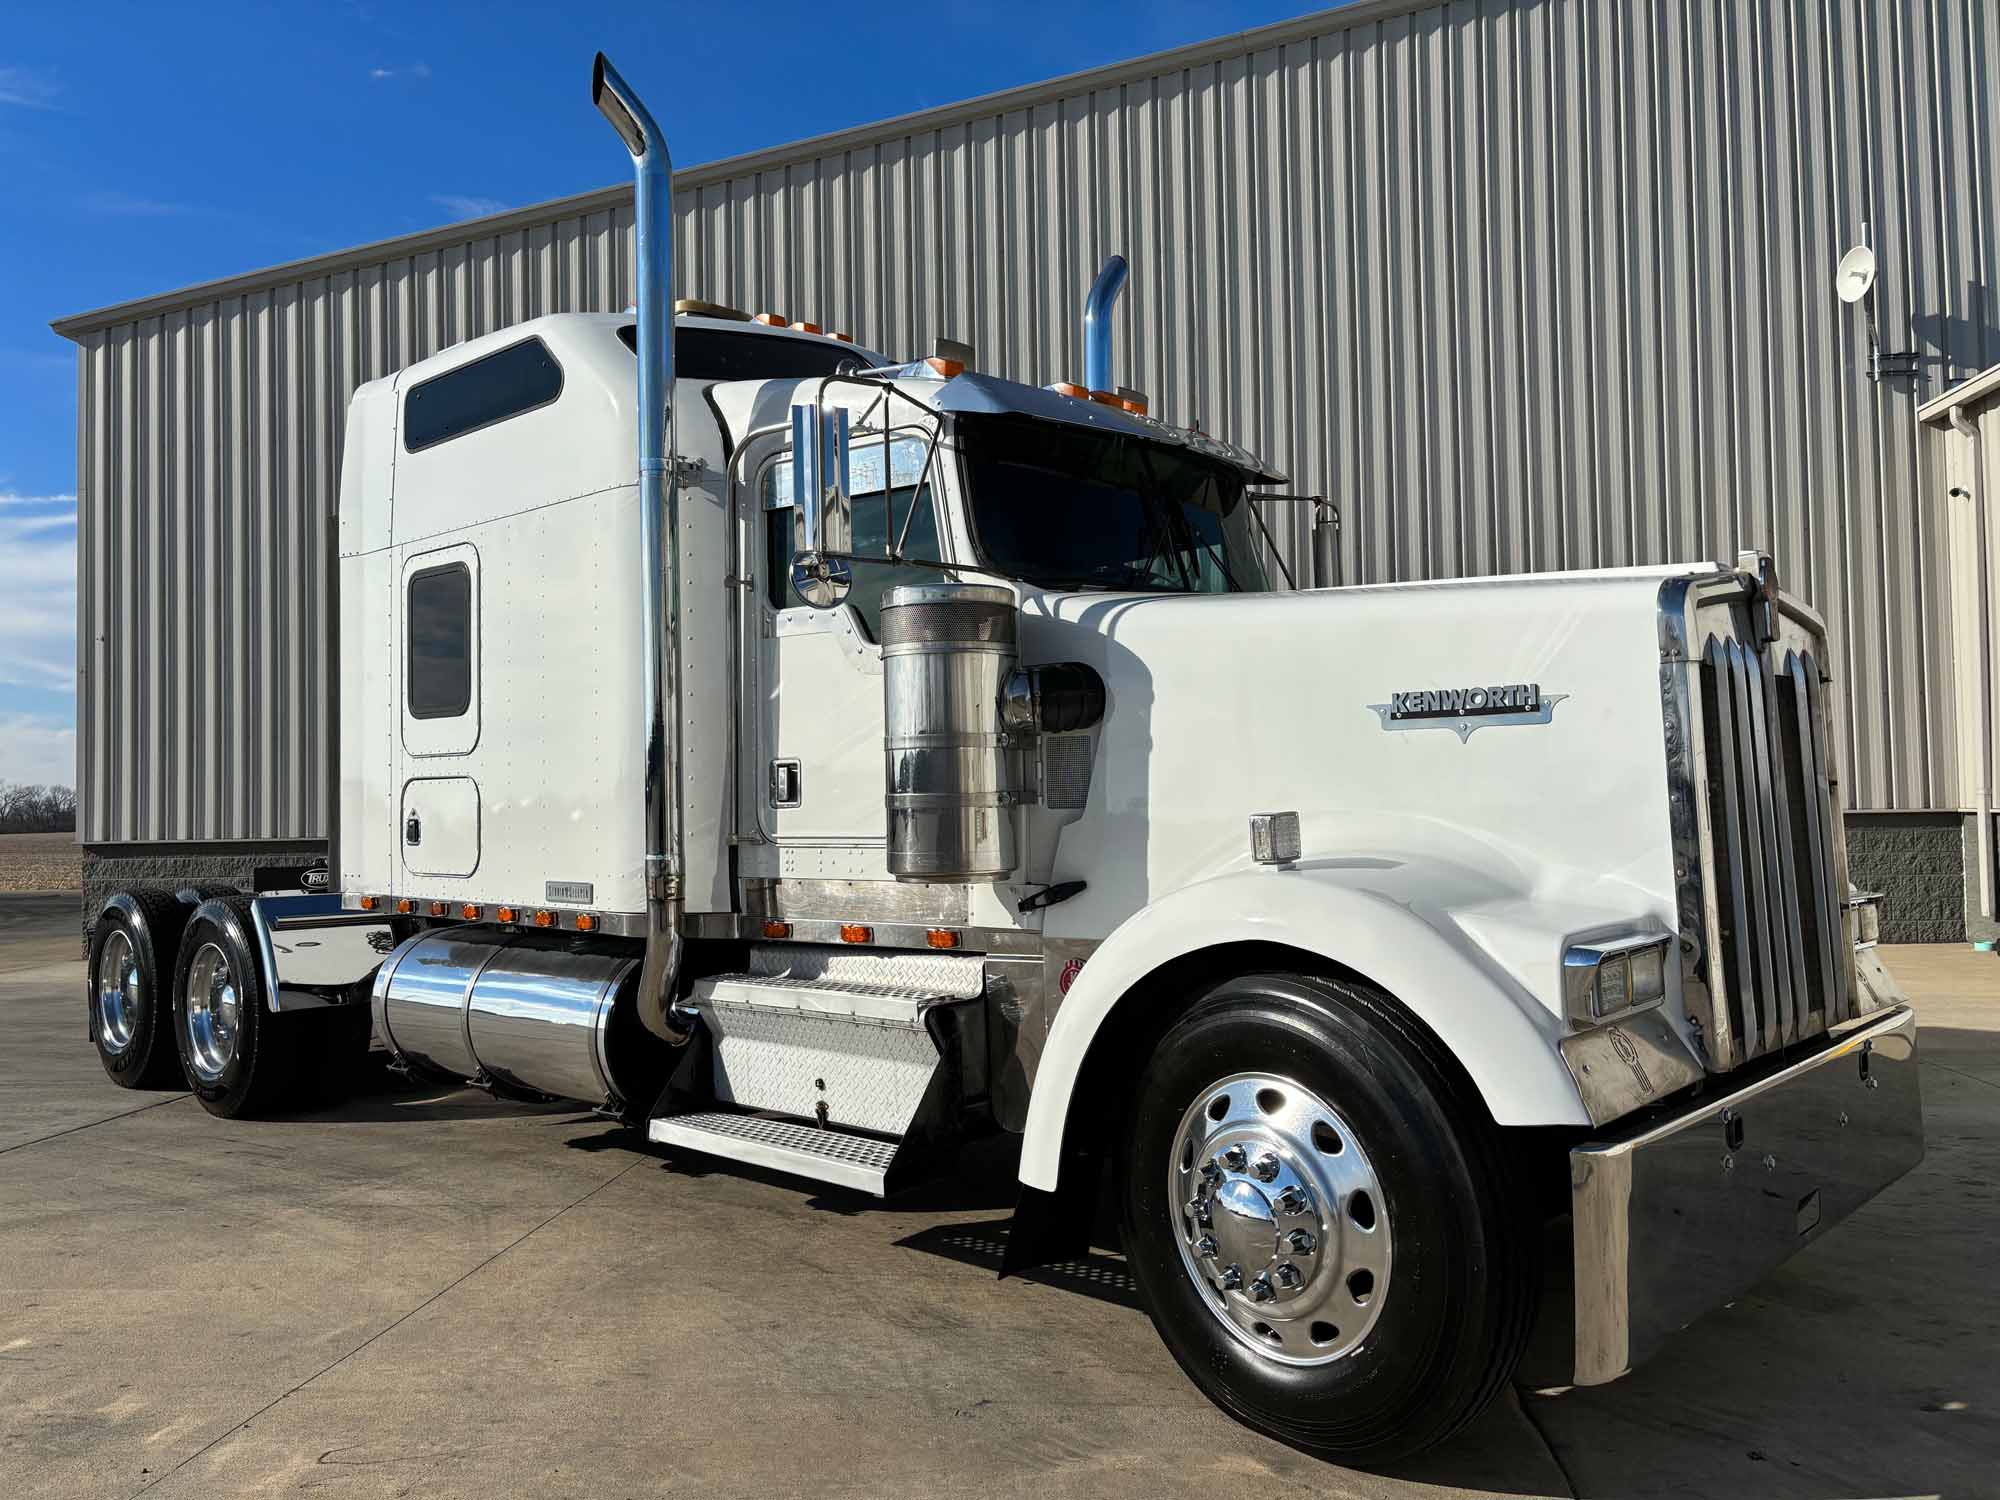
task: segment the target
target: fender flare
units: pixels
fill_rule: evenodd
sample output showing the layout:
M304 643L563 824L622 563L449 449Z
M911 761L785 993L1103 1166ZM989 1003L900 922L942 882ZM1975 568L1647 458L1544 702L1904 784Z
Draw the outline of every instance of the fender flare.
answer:
M1563 1023L1498 967L1443 909L1424 910L1411 894L1425 885L1419 870L1382 861L1354 861L1285 870L1243 869L1184 887L1125 920L1091 955L1056 1011L1032 1089L1019 1169L1021 1183L1045 1191L1055 1190L1074 1089L1102 1024L1146 978L1176 959L1237 942L1277 944L1311 953L1350 970L1393 996L1427 1026L1466 1069L1498 1125L1588 1125L1588 1113L1558 1049Z

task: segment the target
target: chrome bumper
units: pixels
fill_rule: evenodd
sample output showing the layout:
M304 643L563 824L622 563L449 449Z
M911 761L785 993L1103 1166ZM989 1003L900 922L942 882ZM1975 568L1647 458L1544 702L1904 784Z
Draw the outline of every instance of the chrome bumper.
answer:
M1774 1267L1833 1226L1923 1159L1923 1139L1914 1015L1906 1005L1838 1027L1819 1050L1742 1089L1626 1135L1577 1147L1570 1153L1575 1284L1575 1384L1600 1384L1620 1377L1698 1315L1746 1291Z

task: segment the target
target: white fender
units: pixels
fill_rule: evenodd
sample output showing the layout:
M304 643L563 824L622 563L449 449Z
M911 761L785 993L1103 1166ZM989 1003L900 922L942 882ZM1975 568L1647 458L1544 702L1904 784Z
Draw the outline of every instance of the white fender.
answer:
M1328 958L1384 989L1425 1022L1468 1071L1496 1122L1503 1125L1588 1125L1584 1104L1557 1048L1564 1023L1503 970L1452 917L1459 904L1474 905L1492 889L1484 879L1463 868L1378 859L1306 862L1293 869L1242 869L1178 889L1127 919L1091 954L1056 1013L1033 1086L1018 1176L1024 1185L1054 1191L1071 1095L1090 1046L1104 1020L1139 981L1171 960L1200 950L1238 942L1279 943ZM1552 944L1548 962L1557 964L1560 948Z

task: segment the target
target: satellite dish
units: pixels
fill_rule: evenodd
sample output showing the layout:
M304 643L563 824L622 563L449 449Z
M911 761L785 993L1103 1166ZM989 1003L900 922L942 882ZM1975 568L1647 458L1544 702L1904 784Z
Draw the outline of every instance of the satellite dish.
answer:
M1837 296L1845 303L1853 304L1866 296L1876 280L1877 264L1874 252L1867 245L1863 244L1850 249L1839 262L1835 278Z

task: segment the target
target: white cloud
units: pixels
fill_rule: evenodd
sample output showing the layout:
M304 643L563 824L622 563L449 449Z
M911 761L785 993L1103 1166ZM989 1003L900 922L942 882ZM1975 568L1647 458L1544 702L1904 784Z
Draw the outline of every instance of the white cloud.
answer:
M29 69L16 66L0 66L0 104L37 109L54 108L54 99L61 89L52 80Z
M486 197L456 194L432 194L431 201L444 208L456 219L468 219L484 217L504 212L511 206L503 201Z
M147 217L179 215L188 212L190 205L115 191L95 191L82 195L77 201L88 212L107 215Z
M372 81L380 82L402 77L418 80L425 80L431 77L431 69L427 63L417 62L406 66L393 66L378 65L369 69L368 76Z
M0 714L0 781L40 785L76 786L76 730L49 717L21 714Z
M73 691L75 681L76 551L74 497L0 494L0 683L45 690Z

